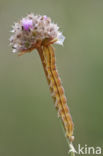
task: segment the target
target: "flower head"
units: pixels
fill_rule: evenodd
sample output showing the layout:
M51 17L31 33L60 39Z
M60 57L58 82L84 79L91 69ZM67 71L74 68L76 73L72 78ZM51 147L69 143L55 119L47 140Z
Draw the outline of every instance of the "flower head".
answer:
M13 51L13 52L17 52L28 51L30 50L38 47L38 42L40 43L39 46L43 45L45 43L53 44L54 43L62 45L64 41L65 38L59 30L59 27L51 21L51 19L45 15L44 16L38 15L30 14L23 18L19 21L13 25L13 30L11 32L13 33L11 37L10 38L10 44L12 45Z

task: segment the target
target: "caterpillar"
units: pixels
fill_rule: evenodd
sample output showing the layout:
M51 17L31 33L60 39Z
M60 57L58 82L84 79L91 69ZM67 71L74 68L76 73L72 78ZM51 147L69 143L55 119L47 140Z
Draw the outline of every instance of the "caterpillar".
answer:
M74 127L71 115L70 116L70 112L67 104L67 100L65 95L63 86L62 85L61 80L59 76L58 72L56 68L56 61L55 57L54 48L50 45L45 46L47 45L43 46L39 48L38 47L38 52L40 56L44 70L48 83L51 93L51 95L54 100L56 109L58 113L58 116L61 120L63 124L63 126L65 130L66 137L72 142L74 138L73 135L73 131Z

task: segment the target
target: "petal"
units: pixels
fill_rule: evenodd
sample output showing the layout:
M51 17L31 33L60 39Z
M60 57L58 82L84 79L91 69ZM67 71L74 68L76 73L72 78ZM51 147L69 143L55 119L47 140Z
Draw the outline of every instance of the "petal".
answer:
M58 41L54 43L61 45L63 45L64 39L65 41L65 35L64 37L60 31L58 34L58 38L57 36L58 40Z

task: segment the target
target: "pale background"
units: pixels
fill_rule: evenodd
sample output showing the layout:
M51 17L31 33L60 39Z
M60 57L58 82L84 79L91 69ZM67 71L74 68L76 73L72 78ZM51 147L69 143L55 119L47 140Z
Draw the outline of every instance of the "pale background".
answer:
M56 57L58 69L60 74L68 101L75 127L74 136L75 134L75 140L74 144L76 148L78 144L92 146L98 146L102 147L103 143L103 0L0 0L0 155L5 156L67 156L68 146L67 144L55 111L43 70L39 57L36 51L34 51L30 54L26 54L21 57L19 57L11 52L13 50L9 46L9 41L11 25L20 18L31 12L39 14L45 14L49 16L60 26L61 30L66 37L63 47L59 46L56 46Z

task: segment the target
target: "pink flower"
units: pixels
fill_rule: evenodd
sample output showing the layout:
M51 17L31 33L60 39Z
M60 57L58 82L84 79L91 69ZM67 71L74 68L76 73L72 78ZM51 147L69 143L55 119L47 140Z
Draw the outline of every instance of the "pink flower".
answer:
M28 28L32 28L33 24L32 20L28 19L24 19L24 17L22 21L22 25L24 29L25 31L26 29L26 31L30 29Z
M43 16L44 20L47 20L49 18L45 15Z
M59 31L59 28L56 23L55 25L48 16L44 15L45 16L39 15L30 14L23 18L17 22L13 25L12 35L10 39L10 44L11 44L13 48L13 52L20 52L24 50L28 50L33 48L37 46L39 40L41 43L41 44L47 41L48 43L50 40L50 44L54 44L54 43L58 44L63 45L63 44L65 37L61 34L63 33Z

